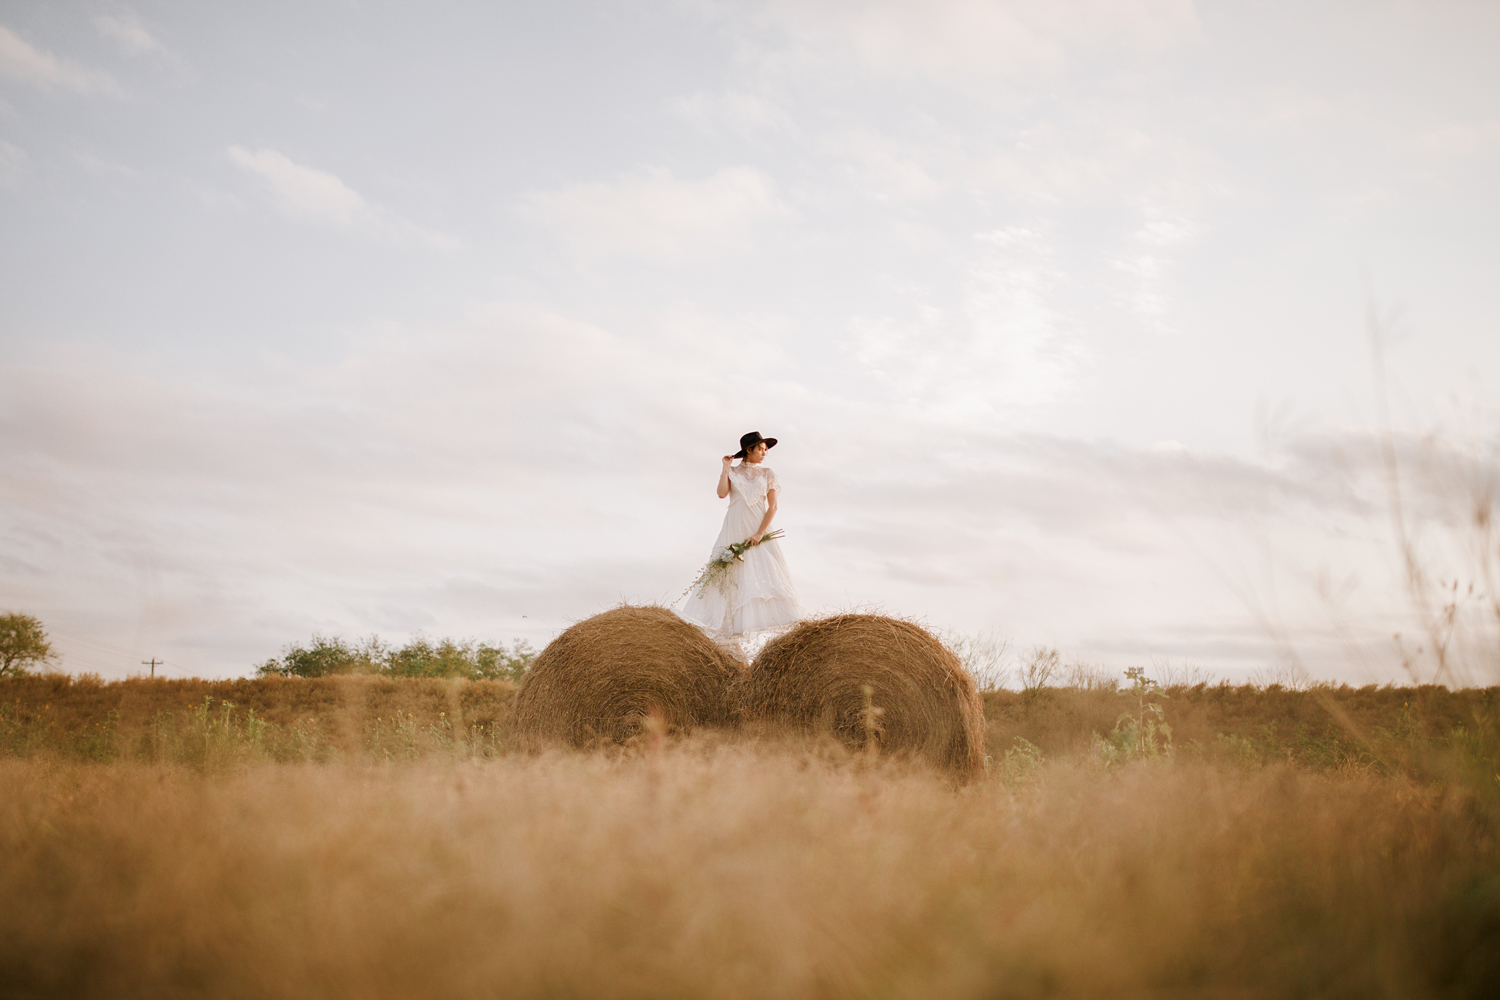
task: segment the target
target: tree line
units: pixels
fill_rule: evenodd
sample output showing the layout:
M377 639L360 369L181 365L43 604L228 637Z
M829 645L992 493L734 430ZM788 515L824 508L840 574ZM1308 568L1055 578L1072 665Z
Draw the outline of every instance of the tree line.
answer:
M309 645L289 644L279 658L271 658L256 666L255 675L311 678L345 674L366 674L392 677L492 679L520 680L537 653L526 640L516 640L511 646L445 638L436 641L419 635L399 648L375 636L351 642L341 638L314 635ZM0 678L22 676L58 661L41 621L33 616L17 613L0 614Z
M314 635L309 645L294 643L287 646L280 657L269 659L256 667L256 675L311 678L345 674L361 674L394 677L458 677L470 679L507 679L519 681L537 654L528 641L518 639L510 646L446 638L435 640L419 636L398 648L374 636L350 642L341 638Z

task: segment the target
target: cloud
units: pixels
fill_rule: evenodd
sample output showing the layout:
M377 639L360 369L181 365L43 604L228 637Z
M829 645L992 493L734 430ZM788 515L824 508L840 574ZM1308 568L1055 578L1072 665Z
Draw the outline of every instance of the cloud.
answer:
M118 93L119 87L108 74L83 67L36 48L4 26L0 24L0 73L23 81L45 91L65 90L83 94L101 93L112 94Z
M726 445L750 426L775 434L792 571L816 609L873 603L941 625L1001 627L1023 646L1042 642L1118 666L1159 656L1192 657L1212 670L1249 672L1275 655L1245 604L1270 604L1258 567L1263 538L1277 539L1277 580L1287 634L1340 667L1316 590L1320 562L1364 581L1341 610L1364 642L1383 642L1400 623L1400 583L1381 576L1386 537L1379 442L1364 430L1302 435L1265 459L1008 431L989 420L954 421L934 406L912 406L859 383L834 386L799 365L800 331L692 314L656 315L629 331L581 321L553 309L511 303L479 311L460 324L363 335L335 362L275 362L223 376L152 368L94 347L73 347L45 362L0 367L0 446L12 475L0 479L0 596L52 620L50 608L88 608L96 623L69 627L128 647L143 615L163 625L160 654L207 674L239 672L313 630L349 635L412 630L544 642L568 622L623 599L671 601L692 576L723 515L709 488ZM1397 441L1412 513L1436 527L1472 500L1455 482L1492 486L1500 478L1495 449L1444 450L1415 435ZM995 255L975 265L973 296L1022 301L1047 285L1045 246L1035 234L1012 231L982 241ZM748 350L768 363L748 375L732 364ZM142 565L152 566L153 588L139 586ZM955 362L985 357L982 343Z
M252 152L240 146L232 146L226 151L232 163L260 179L277 210L289 217L380 237L413 238L441 248L452 248L456 243L449 237L423 229L396 217L380 207L372 205L334 174L296 163L280 153L267 148Z
M1417 150L1430 156L1457 159L1500 151L1500 120L1488 120L1479 122L1453 123L1421 133L1413 142Z
M163 54L167 51L156 38L147 30L136 15L131 12L119 15L102 15L95 18L93 23L103 35L115 41L130 55L141 55L153 53Z
M704 131L715 132L726 128L734 132L747 133L770 131L785 131L791 127L791 118L779 107L760 97L735 91L719 94L701 91L674 99L668 105L671 112Z
M904 322L891 317L863 317L853 320L847 348L861 365L890 387L898 398L960 421L1015 416L1027 408L1054 400L1069 388L1081 357L1072 342L1072 322L1057 302L1067 276L1054 264L1051 244L1043 233L1020 226L976 235L981 251L966 277L960 310L950 312L933 305L917 305L917 318Z
M1171 251L1193 239L1197 229L1188 219L1169 213L1160 206L1148 203L1141 209L1145 218L1142 225L1132 234L1127 254L1112 261L1114 267L1130 277L1132 288L1125 298L1128 306L1145 328L1156 333L1169 333L1173 330L1170 320L1172 305L1170 290Z
M363 198L333 174L297 164L278 152L262 149L253 153L239 146L230 146L227 152L232 162L259 177L271 192L281 210L292 216L350 227L373 221L374 211Z
M80 166L92 174L103 177L130 178L137 176L137 171L120 161L98 157L88 153L78 153L75 157Z
M25 166L27 158L24 150L0 139L0 188L13 188L18 185L25 171Z
M1031 0L771 0L763 8L762 19L810 42L832 42L848 49L866 67L879 73L967 82L997 78L1026 79L1057 74L1087 55L1110 50L1159 51L1197 33L1197 22L1192 0L1074 0L1066 3Z
M1283 85L1278 85L1245 95L1248 106L1240 111L1247 127L1285 133L1291 131L1324 128L1337 119L1339 112L1337 105L1330 101Z
M0 595L43 609L75 585L101 597L91 612L133 622L136 563L149 556L162 570L165 603L183 623L167 656L215 673L242 668L309 631L430 628L505 638L542 627L621 598L663 599L679 573L692 569L706 540L686 532L631 549L606 540L656 532L662 511L676 518L694 490L663 498L659 480L681 481L671 469L723 453L714 426L725 384L747 395L731 374L709 383L701 373L724 364L713 348L669 350L540 308L505 307L484 311L459 327L370 336L335 365L277 365L225 379L159 371L93 349L58 357L52 365L0 366L0 450L16 476L0 482L0 549L15 566L39 568L18 583L17 570L0 579ZM493 602L454 619L451 594L488 589ZM257 593L291 564L306 567L306 575ZM600 481L613 460L632 456L613 485ZM640 444L670 439L689 445L684 455Z
M948 185L935 177L918 159L915 151L887 137L869 131L859 130L845 133L830 141L831 150L846 161L854 182L864 192L879 201L917 202L930 200L946 192Z
M526 196L519 207L522 216L544 228L586 255L631 255L672 262L719 255L743 243L756 225L771 219L789 217L790 211L777 199L769 179L749 167L727 168L700 180L677 179L668 169L647 169L643 174L612 182L592 182Z

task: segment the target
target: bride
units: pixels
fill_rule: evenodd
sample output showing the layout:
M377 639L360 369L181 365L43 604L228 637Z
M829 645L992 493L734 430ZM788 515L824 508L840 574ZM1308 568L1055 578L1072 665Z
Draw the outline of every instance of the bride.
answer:
M732 498L710 559L718 557L730 544L749 541L755 544L718 579L693 587L681 612L685 618L701 626L713 639L743 654L771 632L788 626L806 614L775 537L766 538L778 508L779 483L773 471L762 464L768 449L776 445L777 438L763 438L757 430L741 436L739 453L723 457L716 495Z

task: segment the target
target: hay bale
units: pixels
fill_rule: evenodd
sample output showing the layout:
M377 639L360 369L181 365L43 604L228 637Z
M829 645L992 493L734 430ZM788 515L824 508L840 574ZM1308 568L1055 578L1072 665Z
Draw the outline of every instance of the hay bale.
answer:
M648 720L673 732L733 723L729 693L734 678L744 669L697 628L666 607L625 605L591 617L568 627L536 657L516 693L512 721L514 737L524 749L538 749L550 743L579 747L622 743L641 732Z
M830 733L852 749L878 750L882 755L911 756L970 777L982 773L984 765L984 709L974 683L955 655L934 636L914 623L879 615L846 614L804 622L767 644L742 682L742 709L747 725L794 728L809 734Z

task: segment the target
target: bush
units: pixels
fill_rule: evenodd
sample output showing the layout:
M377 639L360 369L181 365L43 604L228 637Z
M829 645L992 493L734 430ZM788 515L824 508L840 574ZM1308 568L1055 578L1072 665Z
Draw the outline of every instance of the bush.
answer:
M377 637L371 637L360 645L352 645L337 637L330 638L314 635L311 641L311 649L293 643L286 647L280 660L269 659L255 669L257 676L274 676L311 678L354 673L377 674L386 654L385 648Z
M469 641L458 643L446 638L435 643L423 637L418 637L399 650L389 653L379 672L391 677L462 677L470 679L507 679L519 681L529 667L536 654L528 642L518 639L509 650L503 645L490 645Z
M286 647L280 659L270 659L256 667L256 675L312 678L343 674L371 674L392 677L456 677L471 679L521 679L536 654L528 642L519 639L508 649L502 644L492 645L471 640L459 642L446 638L435 641L419 636L397 650L374 636L355 644L338 637L328 638L314 635L310 648L295 644Z

